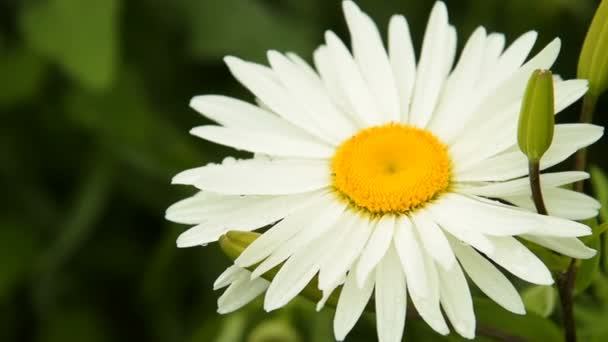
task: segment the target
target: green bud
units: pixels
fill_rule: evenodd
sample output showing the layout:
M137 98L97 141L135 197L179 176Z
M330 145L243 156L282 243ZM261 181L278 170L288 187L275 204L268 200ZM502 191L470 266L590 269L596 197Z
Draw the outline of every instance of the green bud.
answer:
M240 254L256 239L262 234L252 232L234 231L230 231L220 237L219 242L221 248L226 255L233 261L237 259ZM304 288L299 295L315 302L317 302L322 298L322 294L318 287L318 278L314 277L308 285ZM336 307L340 291L338 287L327 300L326 304L333 307ZM276 275L282 265L280 265L263 274L262 277L270 282ZM258 266L254 265L248 268L251 272Z
M238 257L245 249L248 246L262 234L253 232L239 231L230 231L220 237L219 242L221 248L226 255L233 261L237 259Z
M608 48L608 1L603 0L599 6L595 14L584 41L579 60L577 77L589 80L589 94L596 99L608 86Z
M554 128L554 108L553 79L551 71L547 70L535 70L528 82L520 113L518 132L518 143L521 150L528 158L532 162L538 162L542 156L548 149L552 143Z

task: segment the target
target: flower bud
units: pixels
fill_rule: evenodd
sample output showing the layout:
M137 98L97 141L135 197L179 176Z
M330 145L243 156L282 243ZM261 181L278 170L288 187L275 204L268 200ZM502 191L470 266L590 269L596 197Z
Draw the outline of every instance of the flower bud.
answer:
M527 86L522 103L519 120L518 135L518 144L521 150L528 158L532 162L538 162L542 156L548 149L552 143L554 128L554 107L553 80L551 71L547 70L536 70L532 74Z
M577 78L587 79L589 82L589 95L596 98L608 87L608 57L608 1L603 0L597 9L584 41L579 60Z
M233 261L237 259L240 254L244 251L246 247L250 245L254 240L258 238L261 234L253 232L239 231L230 231L223 235L219 239L219 244L223 252Z

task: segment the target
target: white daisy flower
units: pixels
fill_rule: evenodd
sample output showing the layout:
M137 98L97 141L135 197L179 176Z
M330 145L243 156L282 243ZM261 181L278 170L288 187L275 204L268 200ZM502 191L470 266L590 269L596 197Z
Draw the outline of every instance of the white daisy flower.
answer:
M269 67L226 56L225 60L233 75L256 96L259 106L220 95L197 96L190 101L193 108L220 124L195 127L191 133L212 142L255 153L257 157L204 166L179 173L172 182L196 186L201 192L168 208L167 219L195 226L178 237L179 247L206 245L230 230L250 231L273 225L248 247L216 283L216 288L232 283L219 302L219 312L231 312L265 291L264 308L269 311L285 306L316 276L324 296L319 309L332 291L341 288L334 321L335 339L344 340L373 296L380 342L402 341L408 298L419 314L437 333L449 334L446 318L461 336L474 338L476 319L465 273L486 295L508 310L523 315L524 307L516 289L497 266L534 285L554 283L548 268L520 242L526 240L575 258L590 258L595 252L576 238L591 233L588 227L575 221L596 216L600 204L590 197L561 187L588 177L586 172L546 173L540 176L549 216L536 215L529 187L527 158L517 148L517 120L527 80L535 69L550 69L558 54L561 42L557 38L526 62L538 34L528 31L506 48L504 35L477 28L466 43L455 67L456 31L449 23L445 4L437 1L430 15L420 55L417 62L405 17L395 14L389 22L387 50L373 21L350 0L342 5L351 36L352 51L331 31L325 33L325 43L314 52L315 69L293 53L268 52ZM588 124L557 124L553 144L540 163L543 170L556 164L602 137L603 128ZM555 79L555 113L579 99L587 90L587 81ZM280 270L270 284L259 276L281 264Z

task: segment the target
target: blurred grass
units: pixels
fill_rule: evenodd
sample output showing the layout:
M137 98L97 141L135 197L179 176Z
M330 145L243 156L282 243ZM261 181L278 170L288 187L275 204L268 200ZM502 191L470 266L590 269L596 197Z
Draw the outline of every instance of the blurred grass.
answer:
M130 0L0 0L0 185L4 191L0 199L0 341L233 341L261 335L255 328L276 319L286 324L282 342L293 330L301 341L331 341L331 310L317 315L308 303L300 301L277 313L263 314L259 303L224 318L215 313L216 294L211 289L213 280L228 263L216 246L177 251L174 240L184 228L164 221L164 209L193 190L169 186L170 177L180 170L219 160L232 151L189 136L188 129L206 120L187 107L190 97L204 93L221 93L251 100L251 96L231 78L220 57L229 54L263 62L266 50L295 51L309 60L325 29L333 29L346 38L339 0ZM555 72L573 78L578 52L597 0L511 0L447 0L462 46L466 36L478 25L507 34L508 42L531 28L541 32L535 51L556 36L562 37L563 47ZM379 22L384 33L389 15L402 12L408 17L418 50L432 1L397 0L385 1L360 0L359 4ZM608 333L597 324L608 319L608 309L594 305L594 298L608 296L604 277L583 296L580 312L582 336L607 337ZM370 319L363 319L353 332L350 341L367 341L375 339ZM408 323L408 338L437 339L422 323ZM608 168L604 143L595 145L590 154L595 165ZM577 109L572 108L558 120L575 121ZM606 125L608 116L599 115L597 122Z

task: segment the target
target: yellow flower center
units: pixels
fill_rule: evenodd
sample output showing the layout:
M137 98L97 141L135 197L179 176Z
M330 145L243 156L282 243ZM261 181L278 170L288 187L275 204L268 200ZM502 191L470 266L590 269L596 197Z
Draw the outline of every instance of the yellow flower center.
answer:
M354 205L375 214L394 213L399 214L408 212L431 200L447 189L450 183L451 164L446 147L429 131L406 125L390 123L385 125L368 128L361 131L341 144L333 157L331 166L333 179L333 186Z

